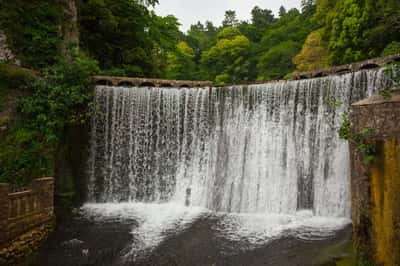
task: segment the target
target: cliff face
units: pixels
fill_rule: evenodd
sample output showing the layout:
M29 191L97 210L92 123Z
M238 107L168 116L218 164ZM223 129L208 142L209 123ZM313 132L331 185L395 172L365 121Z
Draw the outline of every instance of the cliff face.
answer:
M351 152L351 174L352 198L353 237L358 256L362 256L377 265L400 265L400 146L400 95L395 93L390 99L386 100L378 96L362 101L353 105L351 114L352 132L360 132L365 129L372 129L373 134L366 140L373 145L376 151L374 161L368 164L364 163L364 156L355 143L350 144Z
M7 44L7 37L3 31L0 31L0 62L2 61L6 61L6 62L15 60L15 57L13 53L9 48Z

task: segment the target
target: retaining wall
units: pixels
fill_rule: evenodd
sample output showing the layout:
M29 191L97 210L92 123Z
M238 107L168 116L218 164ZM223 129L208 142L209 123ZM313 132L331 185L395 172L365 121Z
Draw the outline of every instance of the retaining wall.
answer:
M350 142L351 162L352 217L353 223L353 236L355 248L359 259L365 259L376 265L400 265L400 93L396 93L389 99L385 99L381 96L375 96L352 105L350 116L352 134L359 133L366 129L372 129L371 134L365 141L376 149L373 161L369 163L365 162L365 155L359 150L359 144Z
M13 193L9 193L9 189L8 184L0 183L0 265L12 265L22 258L28 255L34 250L39 247L43 240L46 239L52 227L54 219L53 203L54 183L54 178L43 178L35 180L31 185L31 188L25 191Z

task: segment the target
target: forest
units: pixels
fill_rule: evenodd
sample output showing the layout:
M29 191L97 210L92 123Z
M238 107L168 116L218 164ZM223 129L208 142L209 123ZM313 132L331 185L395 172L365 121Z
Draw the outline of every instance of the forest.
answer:
M310 71L315 69L352 62L374 57L400 52L400 39L399 0L301 0L301 10L293 9L287 10L282 6L277 17L266 7L256 6L251 10L251 21L238 21L235 10L227 10L222 25L214 25L210 21L194 23L186 33L179 32L179 20L173 16L159 17L151 8L158 4L158 0L139 1L133 0L77 0L80 52L97 61L103 74L124 76L198 80L212 80L218 85L248 81L263 81L288 77L294 72ZM61 40L59 30L63 21L61 1L33 1L18 0L4 2L1 9L0 20L2 27L9 39L9 44L17 54L24 66L39 70L56 62L61 46Z
M103 75L193 80L209 80L218 85L290 78L292 74L336 65L349 63L374 57L400 53L400 0L302 0L300 9L287 10L282 5L277 16L267 7L253 7L250 21L239 21L234 10L227 10L222 25L215 25L210 21L194 23L185 34L179 30L179 20L173 16L158 16L152 9L160 0L57 0L16 0L1 2L0 15L0 25L7 38L7 44L23 69L0 64L0 112L7 110L7 97L14 95L20 96L16 104L17 115L12 119L8 119L4 130L0 131L0 180L22 185L34 177L54 174L55 158L65 142L67 128L79 124L84 124L90 116L92 94L88 88L92 85L89 78L95 74ZM72 24L65 23L75 17L64 10L71 4L77 12L76 19Z

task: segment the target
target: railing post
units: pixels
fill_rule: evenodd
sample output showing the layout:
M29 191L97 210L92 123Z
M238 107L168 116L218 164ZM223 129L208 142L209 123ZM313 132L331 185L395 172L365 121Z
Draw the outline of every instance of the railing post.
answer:
M41 212L45 213L47 217L51 217L53 216L54 204L54 180L52 177L42 178L34 180L33 190L37 193L41 210Z
M8 225L9 205L9 200L8 195L9 191L9 187L7 183L0 183L0 243L1 243L5 242L8 238L8 234L7 229Z

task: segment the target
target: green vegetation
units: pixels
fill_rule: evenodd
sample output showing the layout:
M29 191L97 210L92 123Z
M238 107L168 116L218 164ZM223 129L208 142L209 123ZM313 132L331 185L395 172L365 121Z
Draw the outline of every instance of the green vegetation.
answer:
M374 134L374 130L371 128L365 128L358 132L352 132L350 126L350 122L349 118L348 113L343 113L343 121L341 126L338 131L340 138L348 141L354 144L356 148L362 155L363 161L365 164L369 164L375 160L376 150L375 144L371 142L371 138Z
M61 41L59 30L62 19L62 10L60 5L57 1L47 0L34 0L30 1L22 0L16 0L12 1L2 1L0 11L0 22L1 28L7 35L8 44L14 53L17 54L23 65L28 66L32 68L39 69L55 63L57 57L60 49Z
M161 17L157 16L142 3L146 1L118 0L93 0L91 1L78 1L80 14L79 16L80 40L81 48L85 50L90 56L98 61L101 68L106 70L113 69L120 69L125 75L143 77L158 77L165 76L166 64L168 51L174 50L178 40L179 33L177 20L174 16ZM152 0L146 2L150 5L155 5L157 1Z
M278 79L289 77L292 72L310 71L335 65L348 63L382 55L388 55L400 53L400 27L398 20L400 13L398 8L399 0L384 1L360 0L302 0L302 10L293 9L287 10L281 6L278 18L274 16L271 10L253 7L251 21L239 21L234 10L226 10L224 22L218 28L208 21L204 25L199 22L191 27L187 34L180 34L180 41L185 42L194 51L194 56L186 56L184 60L169 60L167 69L175 69L175 74L167 73L166 77L189 79L206 79L214 81L218 85L235 82ZM185 69L184 75L176 75L183 72L179 69Z
M31 78L25 95L18 100L18 113L5 136L0 140L0 181L8 181L15 187L25 184L35 177L41 176L52 175L54 170L54 157L57 147L62 139L67 127L77 123L84 123L89 115L92 90L90 77L98 72L97 62L82 55L74 55L72 60L61 60L50 68L43 70L43 76L32 82ZM21 86L13 88L21 90ZM19 71L20 75L24 72Z

